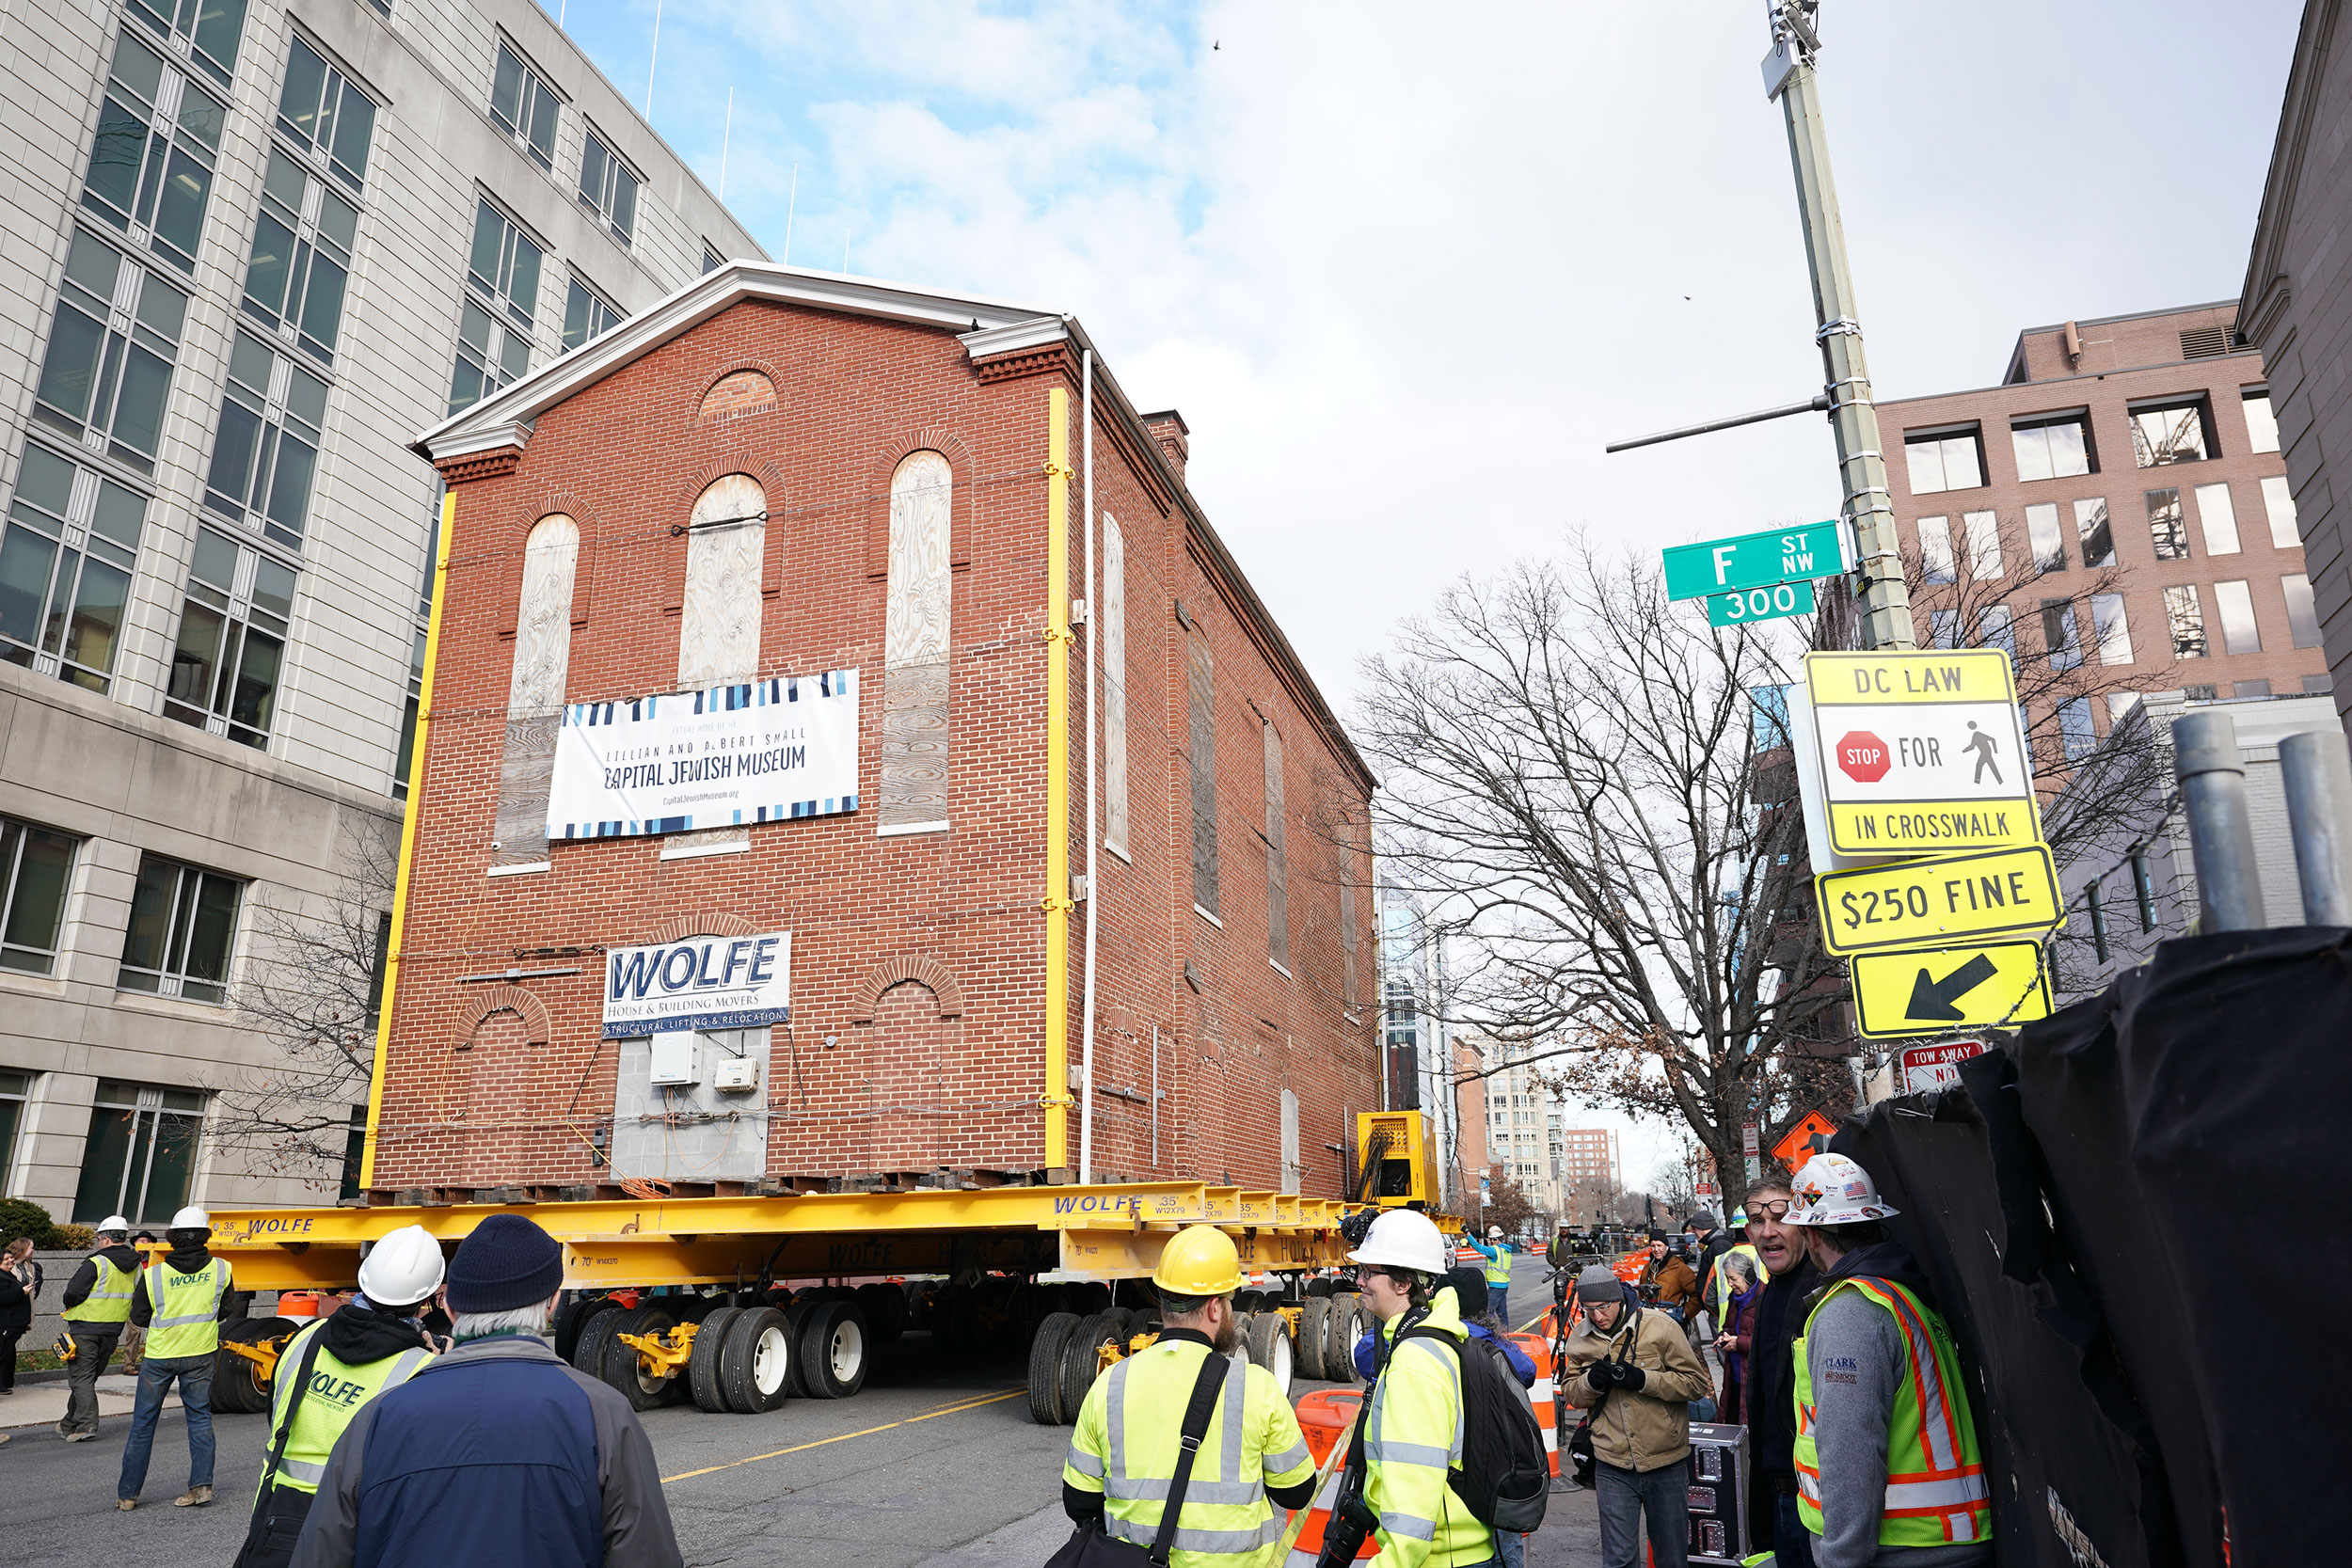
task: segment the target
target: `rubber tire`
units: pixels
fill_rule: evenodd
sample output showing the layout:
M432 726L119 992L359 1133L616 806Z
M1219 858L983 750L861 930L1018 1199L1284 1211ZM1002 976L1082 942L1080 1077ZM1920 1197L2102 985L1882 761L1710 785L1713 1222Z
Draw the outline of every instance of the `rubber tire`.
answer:
M1067 1308L1082 1316L1090 1315L1106 1309L1111 1304L1111 1292L1107 1285L1098 1281L1071 1282L1067 1303Z
M1302 1305L1295 1348L1298 1370L1309 1380L1327 1381L1325 1368L1331 1305L1327 1297L1310 1296Z
M1330 1278L1318 1278L1308 1280L1306 1287L1306 1293L1309 1298L1328 1298L1333 1292L1334 1283Z
M910 1316L906 1295L898 1286L877 1283L858 1287L852 1297L863 1311L874 1339L879 1344L895 1343L907 1328Z
M1369 1318L1358 1291L1334 1291L1331 1296L1325 1345L1324 1361L1326 1380L1348 1386L1359 1383L1355 1368L1354 1352Z
M252 1415L269 1410L273 1387L262 1384L254 1362L225 1349L215 1350L211 1408L216 1413ZM306 1325L299 1320L273 1316L262 1318L238 1318L222 1322L219 1338L226 1342L249 1343L294 1333Z
M1246 1327L1245 1340L1250 1361L1268 1371L1274 1378L1284 1400L1288 1401L1295 1371L1294 1351L1286 1321L1277 1312L1261 1312L1251 1316Z
M719 1379L726 1408L738 1414L754 1415L769 1413L784 1405L791 1390L791 1367L796 1358L785 1313L773 1307L744 1308L728 1322L721 1349ZM772 1354L780 1350L787 1358L785 1375L775 1379L772 1386L763 1391L757 1378L760 1343L772 1331L778 1338L767 1347Z
M741 1309L722 1306L707 1313L698 1324L688 1367L688 1379L691 1395L696 1408L706 1413L726 1413L730 1407L721 1377L721 1364L726 1330Z
M663 1333L677 1323L675 1315L665 1307L647 1305L622 1312L605 1337L599 1374L608 1385L620 1391L636 1411L649 1410L669 1402L682 1379L676 1373L648 1386L639 1370L636 1349L618 1338L621 1334L643 1335Z
M1068 1420L1073 1424L1087 1393L1098 1376L1100 1345L1117 1336L1121 1326L1107 1310L1089 1313L1078 1321L1063 1349L1058 1384L1060 1408L1069 1414Z
M552 1327L552 1343L558 1354L567 1361L573 1360L582 1330L593 1318L603 1312L620 1309L620 1304L610 1297L578 1298L559 1307Z
M1055 1427L1074 1419L1074 1410L1065 1417L1059 1402L1061 1355L1080 1322L1076 1314L1066 1311L1052 1312L1041 1323L1031 1343L1027 1365L1028 1407L1035 1425Z
M614 1302L614 1310L584 1314L570 1359L574 1369L601 1379L604 1352L613 1329L627 1310Z
M831 1301L815 1305L803 1320L792 1350L801 1368L801 1381L811 1398L844 1399L854 1396L861 1388L871 1364L872 1335L862 1310L855 1302ZM838 1370L840 1360L850 1359L850 1370L845 1374Z

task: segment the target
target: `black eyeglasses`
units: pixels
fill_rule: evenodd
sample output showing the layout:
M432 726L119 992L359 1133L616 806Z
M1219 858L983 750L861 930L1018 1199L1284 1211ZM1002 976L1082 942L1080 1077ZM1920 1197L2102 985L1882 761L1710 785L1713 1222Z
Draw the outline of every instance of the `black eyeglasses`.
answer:
M1749 1216L1751 1220L1760 1218L1775 1222L1784 1218L1792 1205L1788 1199L1775 1202L1769 1201L1750 1204Z

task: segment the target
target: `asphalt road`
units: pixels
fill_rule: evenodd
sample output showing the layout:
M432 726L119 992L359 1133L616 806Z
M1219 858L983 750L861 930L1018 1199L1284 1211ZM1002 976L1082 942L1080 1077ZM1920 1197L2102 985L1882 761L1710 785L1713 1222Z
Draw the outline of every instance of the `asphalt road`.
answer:
M930 1355L928 1336L913 1335L882 1352L864 1391L850 1401L794 1400L767 1417L710 1416L684 1406L648 1412L643 1419L663 1468L666 1497L687 1564L839 1564L846 1568L1035 1568L1068 1533L1058 1505L1059 1469L1069 1430L1031 1424L1020 1364L1012 1360L951 1362ZM127 1421L111 1419L97 1442L66 1446L48 1429L19 1430L0 1453L0 1488L13 1560L66 1563L100 1552L106 1560L228 1565L239 1546L262 1457L264 1417L215 1417L217 1503L200 1511L170 1506L186 1480L184 1423L175 1412L161 1423L142 1507L127 1515L112 1509ZM1540 1259L1522 1259L1515 1275L1514 1320L1530 1317L1549 1301ZM1592 1513L1588 1494L1558 1497L1554 1511L1564 1530ZM1547 1551L1530 1553L1532 1561L1588 1560ZM1569 1545L1549 1528L1530 1547Z

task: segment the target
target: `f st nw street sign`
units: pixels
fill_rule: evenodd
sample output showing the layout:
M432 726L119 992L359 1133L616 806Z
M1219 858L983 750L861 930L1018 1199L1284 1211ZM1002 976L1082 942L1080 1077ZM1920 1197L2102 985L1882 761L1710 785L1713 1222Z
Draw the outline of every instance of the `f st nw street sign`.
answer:
M1816 877L1815 886L1824 946L1834 956L1963 945L1974 940L2039 935L2064 924L2064 911L2053 859L2046 846L2036 844L2023 847L1897 862Z
M2016 1025L2048 1017L2052 1006L2039 943L2033 940L1860 955L1851 959L1852 983L1859 1031L1867 1037L1883 1038L1947 1034L1957 1029Z
M1942 652L1812 653L1805 657L1806 690L1831 848L1843 855L1904 856L2029 845L2041 839L2031 766L2009 657L2000 648Z
M1790 581L1839 575L1844 570L1839 524L1834 519L1795 528L1767 531L1725 539L1667 548L1662 553L1668 599L1676 601L1701 598Z
M1816 608L1815 589L1811 580L1804 579L1708 596L1705 602L1710 626L1732 626L1812 612Z

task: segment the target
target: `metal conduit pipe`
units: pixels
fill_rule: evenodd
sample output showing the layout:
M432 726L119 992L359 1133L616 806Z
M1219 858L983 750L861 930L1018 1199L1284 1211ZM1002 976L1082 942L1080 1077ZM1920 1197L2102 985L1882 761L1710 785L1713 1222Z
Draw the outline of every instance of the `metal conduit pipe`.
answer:
M1096 578L1096 533L1098 526L1093 481L1092 397L1093 352L1089 346L1082 354L1081 423L1085 615L1087 657L1083 666L1086 680L1087 772L1085 824L1085 897L1081 1023L1081 1127L1078 1180L1082 1184L1093 1181L1094 1063L1098 885L1098 751L1097 689L1101 645Z
M2333 729L2292 735L2280 740L2279 754L2306 924L2313 926L2352 926L2352 752L2342 731Z
M2201 902L2200 930L2204 933L2260 928L2267 925L2246 795L2245 768L2231 715L2209 711L2186 715L2175 721L2171 729L2175 774L2181 785Z
M1069 872L1069 651L1075 639L1068 622L1071 604L1068 593L1069 404L1067 388L1057 384L1048 390L1046 536L1048 606L1046 629L1045 890L1040 905L1044 916L1044 1083L1040 1103L1044 1113L1042 1164L1068 1173L1068 1109L1073 1101L1068 1088L1069 915L1073 907Z

